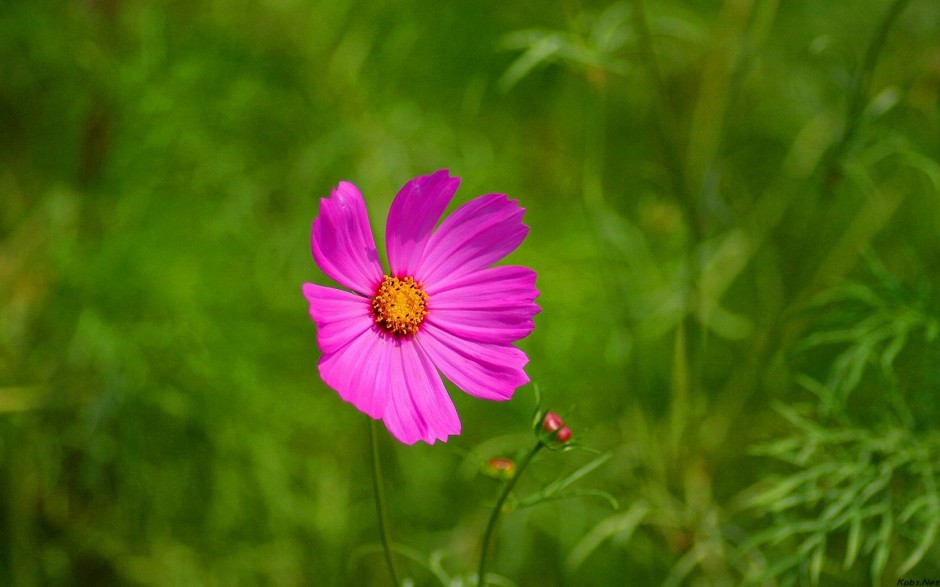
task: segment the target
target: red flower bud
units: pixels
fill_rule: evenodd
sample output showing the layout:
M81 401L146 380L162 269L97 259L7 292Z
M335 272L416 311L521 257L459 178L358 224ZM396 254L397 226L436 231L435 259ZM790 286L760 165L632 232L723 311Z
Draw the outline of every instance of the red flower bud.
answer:
M564 423L561 417L557 414L553 412L549 412L544 417L542 423L542 430L547 433L551 433L563 427Z
M542 444L549 447L558 447L569 442L572 435L571 429L565 424L563 420L557 413L549 412L542 419L538 432L539 439Z

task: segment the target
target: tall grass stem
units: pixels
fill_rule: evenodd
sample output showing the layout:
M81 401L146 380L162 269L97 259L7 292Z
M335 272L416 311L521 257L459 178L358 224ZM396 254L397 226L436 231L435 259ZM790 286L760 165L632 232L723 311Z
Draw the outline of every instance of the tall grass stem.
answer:
M896 0L888 10L874 34L868 47L863 61L855 78L851 94L848 101L844 131L841 138L832 151L826 162L825 169L828 175L832 175L842 155L851 143L862 122L867 98L870 91L871 79L879 57L892 27L898 17L912 0Z
M674 106L670 94L667 90L657 61L652 33L650 30L644 0L633 0L634 20L639 42L640 56L656 95L652 105L654 110L654 128L663 151L663 160L666 170L667 179L688 227L697 243L702 237L696 210L696 203L689 191L686 172L679 148L678 131Z

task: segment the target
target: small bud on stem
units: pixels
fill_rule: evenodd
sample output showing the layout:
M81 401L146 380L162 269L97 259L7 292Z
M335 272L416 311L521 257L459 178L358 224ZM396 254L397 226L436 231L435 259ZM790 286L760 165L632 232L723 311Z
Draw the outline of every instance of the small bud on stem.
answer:
M537 434L542 444L551 448L556 448L564 445L568 443L572 436L572 431L558 414L553 412L548 412L542 419Z
M502 457L494 457L487 462L485 471L487 475L498 480L508 480L515 474L516 468L516 463L510 459Z

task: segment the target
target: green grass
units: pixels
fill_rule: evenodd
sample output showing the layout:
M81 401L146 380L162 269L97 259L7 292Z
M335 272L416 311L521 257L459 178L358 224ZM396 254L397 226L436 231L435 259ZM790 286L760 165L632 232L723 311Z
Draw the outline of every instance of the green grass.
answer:
M561 413L579 441L609 458L580 451L540 454L519 484L487 568L517 585L894 585L898 579L938 578L940 337L940 7L928 0L692 2L266 2L60 2L41 0L0 6L0 585L387 585L373 504L368 421L318 380L315 331L299 288L303 281L327 282L309 256L309 229L319 201L340 179L354 181L364 193L379 241L388 204L406 179L446 167L464 179L454 206L482 193L504 191L524 205L531 236L507 261L536 268L542 311L524 347L545 408ZM390 519L401 574L419 585L467 582L476 569L483 530L499 488L479 468L491 456L521 456L531 445L532 386L505 404L481 402L452 389L465 432L445 445L407 447L380 436ZM582 496L526 506L561 486Z

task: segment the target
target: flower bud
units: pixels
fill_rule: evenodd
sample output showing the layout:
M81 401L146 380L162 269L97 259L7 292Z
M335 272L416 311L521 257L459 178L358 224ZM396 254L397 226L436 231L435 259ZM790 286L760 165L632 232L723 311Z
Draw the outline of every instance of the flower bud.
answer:
M544 433L550 434L564 426L564 422L558 414L553 412L549 412L544 417L542 421L542 429Z
M514 461L508 458L500 457L493 457L486 463L485 472L490 477L504 481L512 478L516 470L516 465Z
M549 412L542 419L538 432L539 438L543 445L550 447L559 447L569 442L572 435L571 429L565 424L563 420L557 413Z

